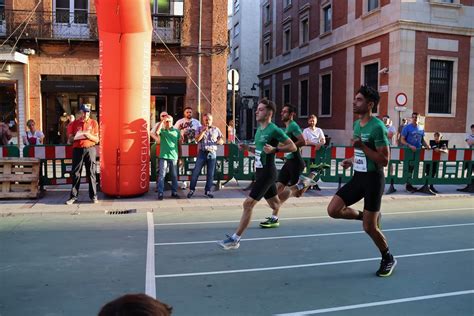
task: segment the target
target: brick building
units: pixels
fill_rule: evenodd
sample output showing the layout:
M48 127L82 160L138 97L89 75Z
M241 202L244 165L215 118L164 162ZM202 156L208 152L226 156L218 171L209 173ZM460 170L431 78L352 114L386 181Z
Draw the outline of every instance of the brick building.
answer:
M335 144L348 144L351 136L353 120L352 103L354 93L361 84L366 83L378 88L382 99L375 115L381 116L387 113L398 127L399 117L410 117L413 110L425 117L424 126L430 140L434 131L443 132L450 145L465 146L464 137L474 120L474 0L415 0L411 1L391 0L261 0L262 21L260 74L261 94L273 99L280 105L287 102L297 105L299 123L305 127L308 115L315 114L319 117L318 125L329 135ZM397 112L395 99L398 93L404 93L408 100L405 112Z
M93 116L99 117L99 61L97 21L94 0L0 0L0 61L0 118L8 122L15 134L14 143L18 143L25 130L25 124L28 119L33 118L46 136L46 143L62 143L61 135L65 132L59 127L63 114L74 114L82 102L92 103ZM150 102L151 116L150 120L153 125L160 111L166 110L177 119L182 117L183 106L194 107L196 113L213 111L216 125L225 131L227 35L226 23L218 23L227 19L227 0L202 0L202 9L199 1L175 0L151 0L151 11L154 30L152 44L151 98ZM199 85L211 104L202 96L198 101L198 89L187 74ZM166 45L184 66L185 72L169 52ZM198 34L201 29L201 42Z

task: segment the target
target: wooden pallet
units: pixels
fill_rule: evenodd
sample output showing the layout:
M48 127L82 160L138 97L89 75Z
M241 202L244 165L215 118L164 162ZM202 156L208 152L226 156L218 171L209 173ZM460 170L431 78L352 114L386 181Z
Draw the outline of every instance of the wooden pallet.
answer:
M35 158L0 158L0 180L1 186L0 199L15 198L38 198L38 188L40 169L40 160Z

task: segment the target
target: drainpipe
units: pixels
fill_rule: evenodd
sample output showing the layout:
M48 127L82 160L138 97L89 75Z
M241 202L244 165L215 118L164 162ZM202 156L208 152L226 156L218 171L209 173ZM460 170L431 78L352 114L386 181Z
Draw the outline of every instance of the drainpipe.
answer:
M198 84L198 95L197 106L199 118L199 121L201 121L201 52L202 32L202 0L200 0L199 3L199 25L198 46Z

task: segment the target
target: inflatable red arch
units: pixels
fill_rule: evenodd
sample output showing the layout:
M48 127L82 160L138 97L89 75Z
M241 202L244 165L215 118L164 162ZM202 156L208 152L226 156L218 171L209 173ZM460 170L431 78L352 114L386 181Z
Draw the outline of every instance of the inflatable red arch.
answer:
M100 70L100 155L101 189L105 194L115 196L132 196L142 194L149 191L149 161L150 157L149 148L150 84L151 50L151 40L152 26L149 0L95 0L97 15L99 35Z

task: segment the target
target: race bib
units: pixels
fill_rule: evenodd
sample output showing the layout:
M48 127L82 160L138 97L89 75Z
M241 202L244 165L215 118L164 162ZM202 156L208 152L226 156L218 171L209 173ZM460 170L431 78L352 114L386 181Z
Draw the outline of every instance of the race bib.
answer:
M255 168L263 168L263 165L261 161L261 151L255 150Z
M354 166L354 170L360 172L367 172L367 159L363 151L359 149L355 149L354 161L353 166Z

